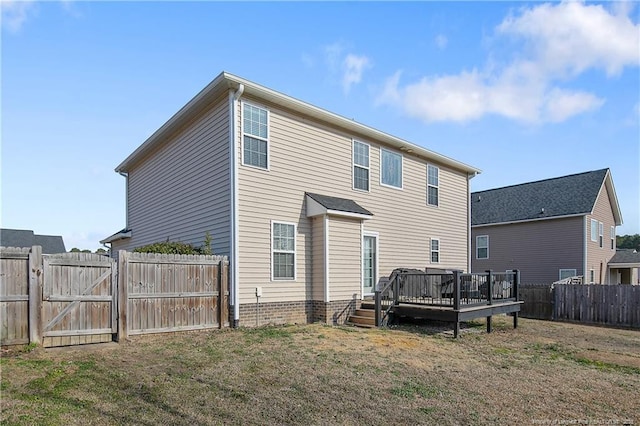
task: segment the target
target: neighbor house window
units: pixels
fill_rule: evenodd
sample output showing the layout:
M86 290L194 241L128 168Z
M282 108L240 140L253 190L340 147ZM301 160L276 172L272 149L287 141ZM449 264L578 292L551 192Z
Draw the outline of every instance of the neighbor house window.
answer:
M438 239L432 238L430 243L431 247L430 246L431 258L431 263L439 263L440 261L440 240Z
M427 165L427 201L428 205L437 206L439 205L439 168L431 165Z
M367 144L353 140L353 188L366 191L369 191L369 175L370 171L369 167L369 156L370 146Z
M402 164L403 160L401 154L396 153L382 149L381 152L381 184L398 188L402 188Z
M591 241L597 242L598 238L598 221L594 219L591 219Z
M599 222L599 245L602 249L603 245L603 239L604 227L602 222Z
M243 164L268 169L268 110L247 103L243 103Z
M616 226L611 226L610 230L611 248L611 249L615 249L616 240L615 227Z
M296 243L295 242L296 228L295 224L278 222L272 222L272 279L277 280L295 280Z
M577 270L575 269L560 269L559 272L559 280L562 280L568 278L573 277L577 275Z
M482 236L477 236L476 239L476 258L479 259L488 259L488 254L489 238L486 234Z

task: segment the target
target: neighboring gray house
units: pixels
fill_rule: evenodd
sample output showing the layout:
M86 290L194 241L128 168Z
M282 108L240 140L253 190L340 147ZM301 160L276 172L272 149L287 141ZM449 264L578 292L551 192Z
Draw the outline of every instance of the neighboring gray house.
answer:
M0 229L0 246L7 247L15 247L22 248L31 247L35 245L42 246L42 254L48 254L65 253L66 251L62 236L42 235L34 234L34 231L30 230L4 229Z
M469 180L480 171L463 163L242 78L223 72L164 124L115 169L126 178L126 227L101 242L111 244L112 254L151 243L169 240L201 245L207 231L212 237L213 253L229 256L232 312L234 323L255 324L260 313L259 323L326 321L357 306L363 298L371 296L379 277L387 276L397 267L469 270Z
M616 227L622 224L621 214L609 168L588 172L471 193L472 229L472 272L480 272L486 270L502 271L516 268L520 270L522 283L550 283L572 276L584 276L585 283L619 283L619 274L608 264L616 253Z

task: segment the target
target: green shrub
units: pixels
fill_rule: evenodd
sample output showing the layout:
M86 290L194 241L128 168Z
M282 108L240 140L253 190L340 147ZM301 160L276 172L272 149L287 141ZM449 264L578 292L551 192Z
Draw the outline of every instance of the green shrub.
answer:
M165 242L154 243L136 248L132 251L142 253L149 253L172 254L191 254L198 255L202 254L202 249L194 246L190 244L178 242Z

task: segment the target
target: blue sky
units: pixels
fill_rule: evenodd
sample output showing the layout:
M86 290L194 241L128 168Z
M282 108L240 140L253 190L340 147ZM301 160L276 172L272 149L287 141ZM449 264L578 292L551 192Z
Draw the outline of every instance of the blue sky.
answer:
M581 3L504 2L443 3L435 2L377 3L59 2L14 2L2 0L2 76L1 225L7 228L33 229L40 234L62 234L68 247L98 249L99 241L125 225L124 179L112 169L219 73L224 70L480 168L484 172L472 180L473 191L610 167L625 222L617 234L640 233L640 24L640 7L633 2Z

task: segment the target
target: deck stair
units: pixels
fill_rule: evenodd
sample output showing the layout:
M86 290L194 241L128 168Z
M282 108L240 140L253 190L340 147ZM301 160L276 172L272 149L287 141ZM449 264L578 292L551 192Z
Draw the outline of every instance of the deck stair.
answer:
M356 309L355 313L349 316L347 320L346 324L366 328L375 328L375 312L373 303L369 303L367 304L363 303L363 305L360 309Z

